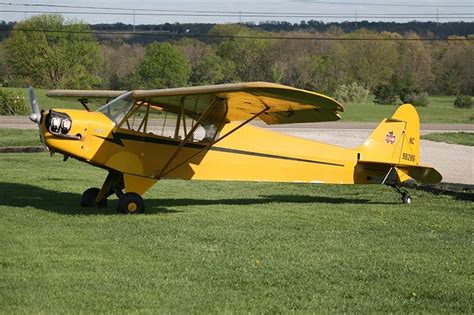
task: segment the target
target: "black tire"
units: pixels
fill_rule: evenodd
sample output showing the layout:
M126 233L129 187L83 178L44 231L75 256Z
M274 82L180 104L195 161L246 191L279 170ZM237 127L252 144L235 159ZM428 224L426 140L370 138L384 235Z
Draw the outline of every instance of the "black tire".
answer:
M409 194L405 192L405 193L402 194L402 202L405 204L411 204L412 200L410 195Z
M107 206L107 199L105 198L98 203L96 203L96 199L98 194L101 190L98 188L90 188L85 191L84 192L81 197L81 207L96 207L103 208Z
M143 213L145 209L144 202L143 198L139 195L136 193L132 192L128 192L124 194L119 198L117 211L120 213L129 214L138 214Z

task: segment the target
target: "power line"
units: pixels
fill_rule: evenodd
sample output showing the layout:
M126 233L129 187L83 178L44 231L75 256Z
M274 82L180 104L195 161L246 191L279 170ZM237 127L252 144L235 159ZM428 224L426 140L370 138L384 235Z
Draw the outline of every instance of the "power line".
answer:
M399 42L404 41L474 41L474 38L378 38L356 37L301 37L269 36L236 35L220 35L198 34L184 34L170 33L144 32L102 31L55 30L39 29L23 29L25 28L10 29L0 28L0 32L18 31L23 32L32 32L55 33L78 34L107 35L138 36L152 36L169 38L174 37L183 38L181 37L196 38L211 38L234 39L257 39L280 40L302 40L325 41L395 41Z
M424 7L439 8L443 7L448 8L470 8L474 7L474 5L455 5L451 4L447 5L439 4L417 4L409 3L411 4L391 3L385 3L363 2L358 2L336 1L319 1L316 0L312 1L305 1L310 2L316 4L342 5L347 5L368 6L391 7Z
M63 5L55 4L38 4L22 3L0 2L0 5L16 6L35 7L64 8L84 9L103 10L129 11L160 12L170 12L193 13L225 14L232 14L236 15L241 14L283 14L296 15L307 14L307 12L286 12L282 13L276 12L241 11L232 11L210 10L194 10L172 9L133 8L116 7L96 6ZM333 2L325 1L311 1L317 4L326 4L349 5L362 5L386 7L388 6L403 7L414 7L437 8L473 8L474 5L452 5L416 4L398 4L376 3Z
M292 17L305 18L353 18L353 15L343 14L334 14L330 13L324 14L308 14L294 15L256 14L219 14L193 13L159 13L145 12L141 13L133 12L107 12L83 11L79 12L75 11L53 11L31 10L0 10L0 12L11 13L49 14L85 15L103 15L126 16L175 16L198 17L237 17L270 18ZM378 18L382 19L399 18L397 19L403 18L407 19L411 18L430 19L460 19L469 17L474 18L474 14L468 13L457 13L437 14L432 14L358 14L357 18Z

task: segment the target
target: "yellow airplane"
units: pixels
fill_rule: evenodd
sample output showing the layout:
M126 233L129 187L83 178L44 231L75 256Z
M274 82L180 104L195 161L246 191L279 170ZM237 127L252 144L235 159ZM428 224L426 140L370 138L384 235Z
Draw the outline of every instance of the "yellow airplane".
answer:
M339 120L344 107L334 99L321 94L272 83L252 82L232 84L152 90L106 91L55 90L46 93L50 97L65 100L78 100L87 110L57 109L41 112L33 91L30 87L32 112L30 119L38 124L42 141L51 153L57 152L64 155L64 160L70 157L110 171L101 188L89 188L81 196L81 207L105 207L109 196L116 194L118 198L118 212L132 214L144 212L145 206L141 196L160 179L224 180L343 184L383 184L391 186L401 194L403 203L411 203L410 195L399 188L399 184L411 178L424 183L435 183L441 181L441 175L433 168L419 165L419 119L415 108L407 103L399 107L392 118L384 119L362 146L352 149L311 141L265 130L249 124L258 118L268 124L282 124ZM88 109L91 104L106 104L94 111Z

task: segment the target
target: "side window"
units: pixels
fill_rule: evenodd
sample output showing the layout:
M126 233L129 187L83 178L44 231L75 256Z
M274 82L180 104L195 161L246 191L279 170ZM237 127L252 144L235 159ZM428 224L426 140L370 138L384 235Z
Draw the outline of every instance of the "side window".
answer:
M151 135L180 140L184 139L196 122L193 118L186 116L183 117L176 113L167 111L160 107L144 103L142 104L136 104L127 119L123 121L120 125L121 128L144 133ZM199 125L190 137L188 141L195 142L210 142L217 131L217 128L210 126L204 126Z
M129 115L126 120L122 121L120 125L121 128L135 131L139 132L143 132L144 130L146 119L146 106L141 106L141 104L135 104L131 111L132 114Z

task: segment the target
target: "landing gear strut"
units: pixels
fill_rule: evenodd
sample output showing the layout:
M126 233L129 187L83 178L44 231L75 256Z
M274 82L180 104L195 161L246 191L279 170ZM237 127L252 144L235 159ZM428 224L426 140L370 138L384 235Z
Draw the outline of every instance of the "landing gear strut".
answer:
M83 194L81 198L81 207L98 207L102 208L107 206L107 198L114 194L119 198L118 201L117 212L127 214L139 214L144 212L144 200L139 194L132 192L123 193L124 185L123 173L114 172L110 171L101 189L97 188L88 188Z
M123 179L123 174L116 172L109 172L109 173L101 189L97 188L90 188L85 191L84 192L81 197L81 207L96 207L103 208L107 206L107 198L115 193L119 199L123 194L122 189L124 188Z
M401 199L404 204L411 204L412 200L411 197L407 191L401 190L398 186L394 185L388 185L391 187L399 193L400 193L402 197Z

